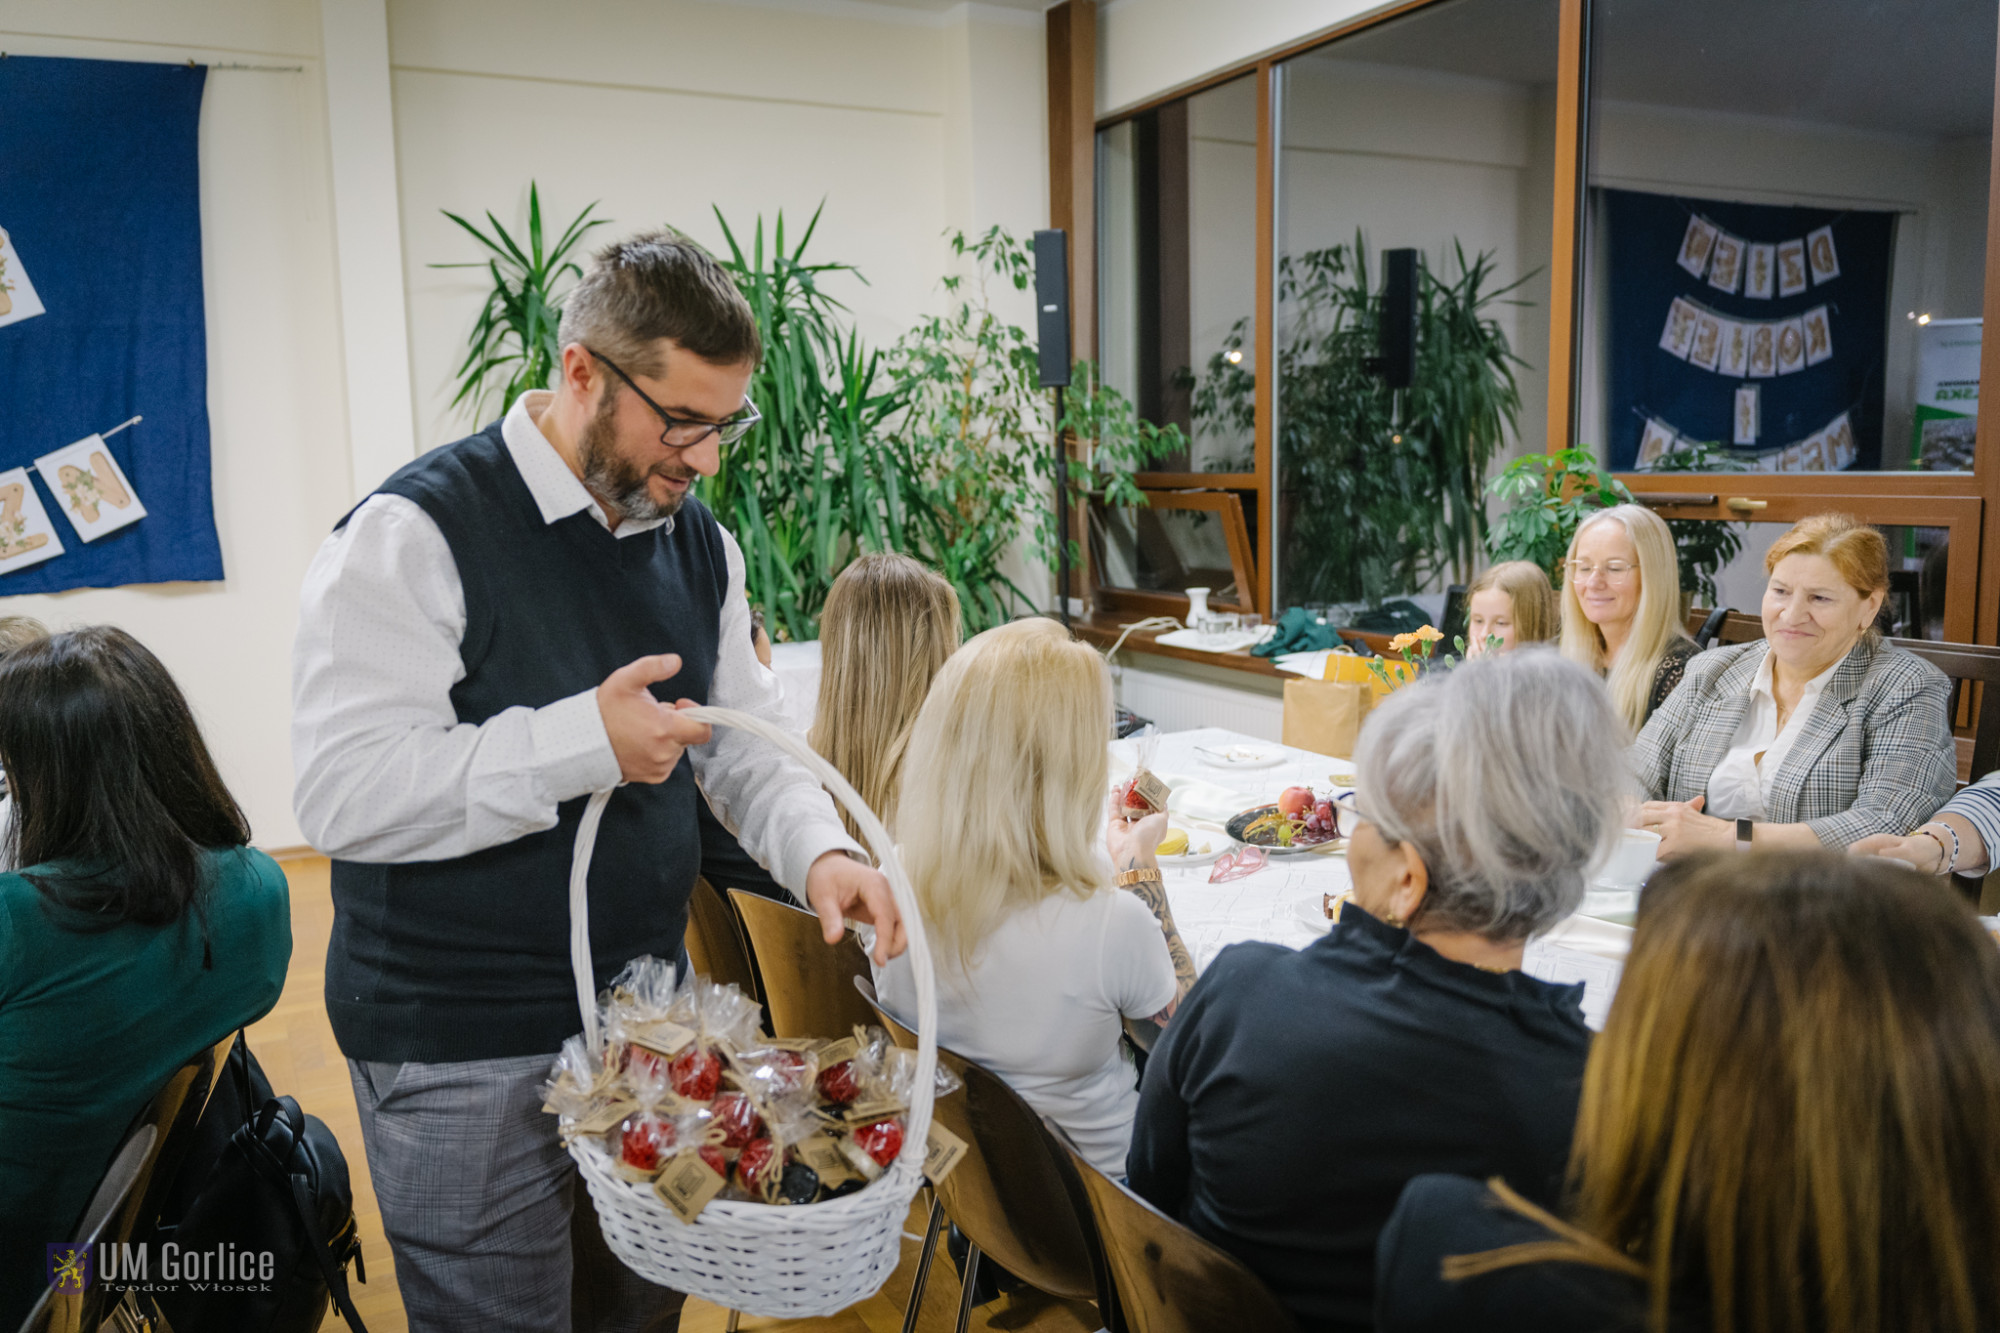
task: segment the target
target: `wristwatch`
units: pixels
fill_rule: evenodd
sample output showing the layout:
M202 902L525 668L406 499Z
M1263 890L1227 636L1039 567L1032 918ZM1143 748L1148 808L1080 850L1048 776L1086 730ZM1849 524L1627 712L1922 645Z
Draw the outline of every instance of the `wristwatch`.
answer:
M1147 867L1118 872L1116 876L1117 887L1124 888L1143 883L1162 883L1161 871L1156 867Z
M1739 818L1735 821L1736 827L1736 841L1735 845L1737 850L1746 852L1752 849L1754 821L1747 818Z

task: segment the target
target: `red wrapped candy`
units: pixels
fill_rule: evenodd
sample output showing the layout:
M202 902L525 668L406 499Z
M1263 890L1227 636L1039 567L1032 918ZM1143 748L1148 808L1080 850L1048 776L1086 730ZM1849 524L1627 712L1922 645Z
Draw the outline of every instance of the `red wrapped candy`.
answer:
M817 1080L817 1088L821 1096L831 1103L843 1106L853 1102L859 1096L860 1087L853 1060L844 1060L821 1072Z
M713 1169L717 1175L727 1178L729 1165L721 1147L713 1144L704 1144L696 1150L699 1158Z
M723 1147L741 1149L764 1133L764 1124L755 1107L745 1095L739 1092L727 1092L717 1095L712 1105L713 1124L724 1131Z
M671 1156L679 1137L674 1125L651 1111L642 1111L626 1119L620 1127L620 1157L625 1164L641 1172L656 1172L665 1158Z
M684 1051L670 1062L668 1069L671 1086L676 1093L691 1100L705 1102L713 1099L718 1089L722 1070L721 1061L714 1052L698 1046Z
M754 1198L764 1194L764 1177L773 1170L782 1171L782 1153L770 1138L759 1138L749 1142L742 1150L736 1161L737 1178L742 1188Z
M904 1140L904 1130L901 1121L891 1119L875 1122L853 1130L853 1140L879 1166L886 1168L901 1151Z

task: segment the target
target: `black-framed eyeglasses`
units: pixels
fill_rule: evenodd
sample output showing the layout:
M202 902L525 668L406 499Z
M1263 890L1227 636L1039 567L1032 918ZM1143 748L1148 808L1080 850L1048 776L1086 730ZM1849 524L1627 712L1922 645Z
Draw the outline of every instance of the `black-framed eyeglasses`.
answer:
M676 417L651 399L621 367L607 357L586 347L590 355L601 362L622 380L663 423L661 443L668 448L684 450L702 443L710 433L716 434L718 445L726 447L741 439L762 417L756 406L747 401L738 413L721 422L709 422Z

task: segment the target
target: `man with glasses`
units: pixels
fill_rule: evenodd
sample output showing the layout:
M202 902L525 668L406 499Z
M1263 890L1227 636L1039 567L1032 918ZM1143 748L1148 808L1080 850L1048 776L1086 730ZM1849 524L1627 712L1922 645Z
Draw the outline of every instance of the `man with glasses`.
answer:
M325 974L328 1011L354 1085L367 1154L411 1329L672 1329L682 1297L642 1281L612 1259L538 1091L563 1040L582 1028L568 954L568 878L576 828L588 793L617 786L598 833L589 886L596 983L601 988L634 956L677 956L700 858L699 801L819 917L833 942L847 917L876 923L880 959L901 951L902 934L885 878L863 861L820 786L801 766L745 733L689 722L679 708L705 702L781 718L776 679L754 659L741 551L689 489L758 418L745 393L761 349L753 315L724 270L692 241L662 230L610 245L568 299L560 322L561 367L553 390L524 393L499 423L409 463L346 517L322 547L307 576L294 663L296 810L308 838L333 859L334 925Z

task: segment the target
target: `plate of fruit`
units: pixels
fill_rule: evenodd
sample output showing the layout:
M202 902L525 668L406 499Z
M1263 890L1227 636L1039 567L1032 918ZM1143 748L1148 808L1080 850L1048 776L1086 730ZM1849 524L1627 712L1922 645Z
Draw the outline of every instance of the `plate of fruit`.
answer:
M1345 845L1344 834L1351 833L1353 815L1334 806L1334 800L1351 794L1334 788L1321 795L1308 786L1286 787L1274 804L1258 806L1238 813L1227 822L1227 833L1239 842L1262 848L1274 855L1341 850Z
M1161 868L1180 866L1191 867L1210 864L1234 846L1231 839L1215 832L1170 826L1166 836L1156 849L1156 856Z

